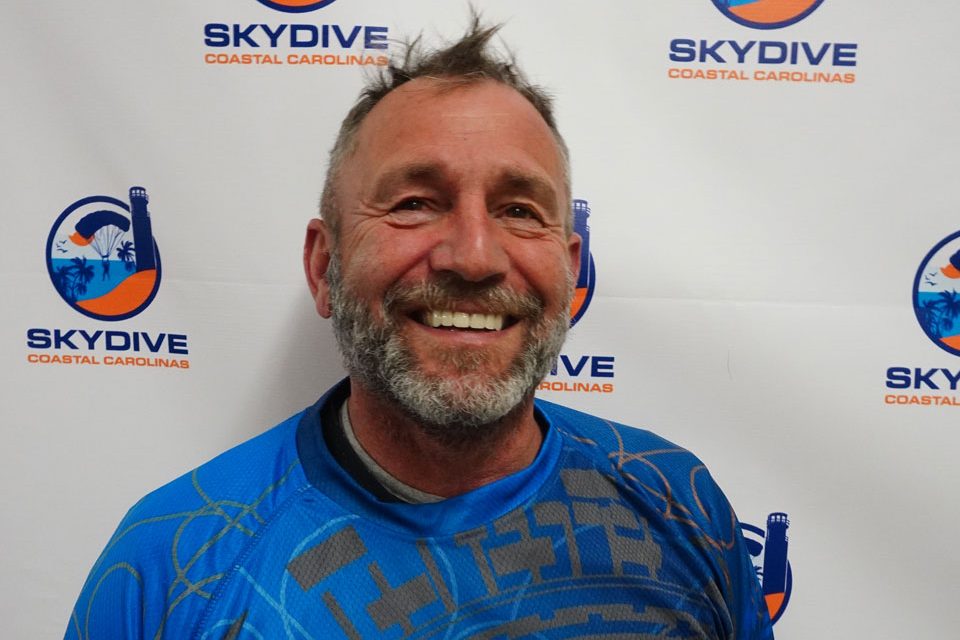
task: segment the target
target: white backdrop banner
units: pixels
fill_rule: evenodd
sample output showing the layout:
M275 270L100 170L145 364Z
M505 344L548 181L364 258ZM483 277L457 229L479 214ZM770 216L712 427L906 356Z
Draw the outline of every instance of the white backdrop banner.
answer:
M956 451L960 448L960 222L955 184L960 144L958 3L936 0L921 5L830 0L530 1L489 0L481 4L487 20L507 22L501 34L534 81L551 89L572 157L576 225L586 241L570 337L540 396L655 432L694 450L707 463L743 520L779 640L948 638L960 627ZM62 636L84 578L123 513L140 496L306 406L343 375L329 325L315 314L302 274L300 254L306 222L315 214L329 147L362 82L412 35L455 38L469 21L466 3L435 0L178 0L162 3L51 0L43 3L7 3L0 11L0 66L4 90L0 176L4 192L2 387L0 636L25 639Z

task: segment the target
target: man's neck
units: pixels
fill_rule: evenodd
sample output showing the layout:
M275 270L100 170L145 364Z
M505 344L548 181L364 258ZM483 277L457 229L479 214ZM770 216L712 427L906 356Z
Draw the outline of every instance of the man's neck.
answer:
M532 398L497 424L486 427L496 431L492 436L480 438L476 441L454 444L441 442L426 432L419 424L390 402L370 392L353 381L347 405L355 436L366 452L385 470L398 480L421 491L445 497L460 495L523 469L533 462L542 442L543 434L534 417Z

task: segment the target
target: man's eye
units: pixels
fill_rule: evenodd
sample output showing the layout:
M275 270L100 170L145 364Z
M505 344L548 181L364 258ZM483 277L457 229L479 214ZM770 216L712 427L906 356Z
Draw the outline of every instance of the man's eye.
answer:
M419 198L406 198L393 207L393 211L419 211L426 208L426 200Z
M505 209L505 216L514 219L537 219L537 215L531 208L520 205L511 205Z

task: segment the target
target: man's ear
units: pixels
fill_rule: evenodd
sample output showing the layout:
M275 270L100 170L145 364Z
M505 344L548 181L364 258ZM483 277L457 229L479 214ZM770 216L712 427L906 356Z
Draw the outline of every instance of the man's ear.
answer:
M309 221L306 231L303 254L303 260L306 279L318 313L322 318L330 318L331 312L327 272L330 263L333 239L328 226L319 217Z
M581 261L581 252L582 238L578 233L572 232L567 239L567 249L574 281L576 281L580 273Z

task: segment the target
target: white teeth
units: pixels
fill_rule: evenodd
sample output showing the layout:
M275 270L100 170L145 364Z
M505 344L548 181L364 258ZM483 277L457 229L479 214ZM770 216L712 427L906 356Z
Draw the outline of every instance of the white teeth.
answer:
M497 314L487 314L475 313L469 314L464 312L427 310L423 314L423 323L435 328L442 327L449 327L479 329L498 331L502 329L504 324L504 316Z

